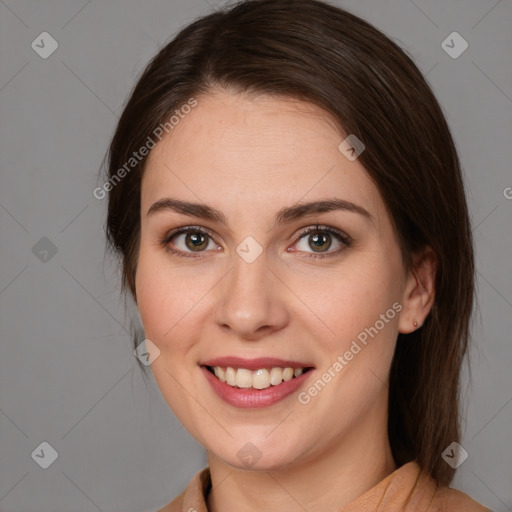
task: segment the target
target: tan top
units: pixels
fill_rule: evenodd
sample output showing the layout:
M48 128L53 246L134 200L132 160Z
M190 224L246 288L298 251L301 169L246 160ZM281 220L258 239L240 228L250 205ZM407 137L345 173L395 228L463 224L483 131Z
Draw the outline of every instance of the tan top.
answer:
M438 487L434 480L420 469L417 463L411 462L399 468L350 504L343 508L338 512L492 512L474 501L462 492L446 487ZM211 487L210 469L206 467L196 474L191 481L185 491L158 512L208 512L206 499Z

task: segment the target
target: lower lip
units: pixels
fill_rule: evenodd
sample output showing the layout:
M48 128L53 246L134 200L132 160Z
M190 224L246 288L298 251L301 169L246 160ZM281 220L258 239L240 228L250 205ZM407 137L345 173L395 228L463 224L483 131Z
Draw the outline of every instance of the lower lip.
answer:
M299 376L283 382L276 386L272 385L268 388L261 390L251 388L247 389L233 387L221 381L205 367L201 367L203 373L217 395L227 403L233 406L241 408L258 408L270 406L284 399L298 389L301 385L309 376L312 370L307 371Z

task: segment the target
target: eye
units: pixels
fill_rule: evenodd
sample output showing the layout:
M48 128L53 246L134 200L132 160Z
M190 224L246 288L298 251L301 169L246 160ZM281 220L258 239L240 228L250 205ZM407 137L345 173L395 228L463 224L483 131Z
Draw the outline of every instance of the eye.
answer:
M317 225L306 228L300 235L299 240L296 244L301 252L308 252L308 248L314 252L309 254L305 258L322 258L338 254L346 248L351 246L353 240L348 235L335 228L327 226L321 226ZM330 251L329 250L333 244L333 237L338 244L338 249Z
M351 237L339 230L329 226L320 226L317 224L307 228L301 232L298 240L294 245L304 244L297 251L307 253L309 248L314 252L301 257L312 258L322 258L336 255L343 251L346 247L350 247L353 241ZM163 236L160 242L163 247L170 253L183 257L201 257L201 254L210 249L218 250L219 248L213 241L214 233L207 229L197 226L184 226L175 229ZM335 250L329 251L333 244L333 238L339 247ZM287 249L291 252L296 252L293 250Z
M197 257L201 254L194 255L193 253L201 253L208 249L214 249L217 247L212 238L213 233L207 229L196 226L184 226L171 231L162 238L161 243L165 249L174 254L186 257Z

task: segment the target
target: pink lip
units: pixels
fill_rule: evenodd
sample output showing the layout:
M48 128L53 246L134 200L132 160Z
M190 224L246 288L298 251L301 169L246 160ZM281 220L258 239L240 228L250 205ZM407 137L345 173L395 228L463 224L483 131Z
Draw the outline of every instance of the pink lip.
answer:
M290 367L294 369L299 368L309 368L314 366L309 363L303 363L295 361L285 360L276 358L266 357L251 359L247 359L239 357L229 356L227 357L222 357L216 358L200 363L201 366L243 368L253 371L266 368L279 367L283 368Z
M271 386L264 390L236 388L222 382L204 366L201 366L201 370L210 384L214 392L223 400L230 405L241 408L260 408L270 406L282 400L291 394L299 388L313 371L309 371L276 386ZM276 366L280 366L285 361L279 360L281 364L274 364L276 360L269 366L259 364L255 369ZM213 366L229 366L224 364L216 364ZM232 367L238 367L231 362ZM240 364L240 367L247 367ZM226 358L221 361L225 362ZM293 367L287 364L286 366Z

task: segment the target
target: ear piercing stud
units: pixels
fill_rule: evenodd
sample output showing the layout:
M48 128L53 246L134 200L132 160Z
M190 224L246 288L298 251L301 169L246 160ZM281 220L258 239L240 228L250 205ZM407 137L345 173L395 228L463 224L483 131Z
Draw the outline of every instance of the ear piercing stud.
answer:
M413 324L416 328L418 325L417 321L415 320L414 319Z

